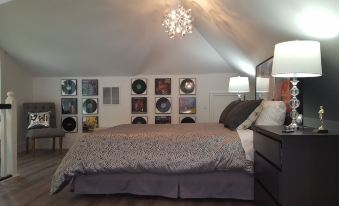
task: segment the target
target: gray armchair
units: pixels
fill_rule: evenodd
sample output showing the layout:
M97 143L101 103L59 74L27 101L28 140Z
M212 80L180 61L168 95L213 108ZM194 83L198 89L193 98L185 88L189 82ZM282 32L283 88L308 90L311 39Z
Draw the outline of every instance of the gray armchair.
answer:
M23 106L23 111L25 119L25 126L26 130L25 134L26 140L26 152L30 151L29 150L29 140L31 140L32 144L32 151L34 155L35 153L35 140L41 138L53 138L53 150L55 150L55 138L59 136L59 148L61 153L62 149L63 138L65 134L64 130L60 128L57 128L56 123L56 117L55 104L53 103L24 103ZM33 113L40 112L49 112L47 111L51 111L50 116L50 128L30 129L28 130L27 128L29 124L29 120L28 115L29 112Z

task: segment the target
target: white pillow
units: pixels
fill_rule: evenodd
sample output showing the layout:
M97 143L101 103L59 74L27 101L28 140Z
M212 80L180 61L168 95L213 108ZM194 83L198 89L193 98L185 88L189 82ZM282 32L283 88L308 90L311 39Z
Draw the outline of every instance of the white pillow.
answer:
M264 101L263 104L263 109L260 114L255 124L258 125L283 125L284 121L285 121L286 111L286 106L284 102L282 101Z

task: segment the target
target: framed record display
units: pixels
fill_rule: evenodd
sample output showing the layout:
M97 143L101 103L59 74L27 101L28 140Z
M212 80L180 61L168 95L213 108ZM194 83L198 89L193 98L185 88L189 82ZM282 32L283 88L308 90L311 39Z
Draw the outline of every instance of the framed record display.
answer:
M83 79L82 82L82 95L85 96L98 96L98 80L96 79Z
M147 97L132 97L131 100L131 113L137 114L140 113L147 113Z
M93 132L95 128L99 128L99 123L98 116L83 116L82 119L82 130L84 133Z
M179 122L182 123L196 123L196 117L194 116L180 116L179 118Z
M61 98L61 106L62 114L78 114L78 99L76 98Z
M76 96L77 94L77 80L75 79L65 79L61 80L61 95L64 96Z
M194 78L180 78L179 81L179 94L182 95L195 95L196 93L196 79Z
M171 95L171 78L156 78L155 81L155 95Z
M134 95L146 95L147 93L147 79L132 79L131 82L131 94Z
M171 98L169 97L156 97L155 100L155 113L158 114L163 113L167 113L167 114L171 113Z
M196 114L196 97L180 97L179 100L179 114Z
M82 110L84 115L91 114L98 114L98 98L87 98L82 100Z
M147 124L148 122L148 117L146 116L133 116L135 117L131 117L131 124Z
M171 124L171 116L155 116L155 124Z
M62 124L61 122L62 127L66 133L67 132L73 133L78 132L78 125L77 127L78 123L77 118L76 116L63 116L62 119Z

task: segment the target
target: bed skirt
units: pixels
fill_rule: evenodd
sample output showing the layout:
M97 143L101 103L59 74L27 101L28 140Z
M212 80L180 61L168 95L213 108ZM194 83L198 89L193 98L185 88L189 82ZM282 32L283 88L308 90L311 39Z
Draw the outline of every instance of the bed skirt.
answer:
M129 194L153 196L161 196L171 198L222 198L229 199L250 200L254 200L254 179L253 174L241 171L229 171L225 172L216 172L196 174L165 175L148 173L128 174L124 173L88 175L81 175L76 177L72 184L73 191L77 194Z

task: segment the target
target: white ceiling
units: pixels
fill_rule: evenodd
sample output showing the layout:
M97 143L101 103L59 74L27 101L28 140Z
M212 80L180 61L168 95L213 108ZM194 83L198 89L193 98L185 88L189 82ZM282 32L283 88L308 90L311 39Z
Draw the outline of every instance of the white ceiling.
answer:
M161 26L161 17L166 10L176 4L177 0L71 0L14 0L0 6L0 47L37 76L97 76L120 75L155 74L219 73L239 71L249 75L254 75L254 66L273 55L274 44L283 41L299 39L315 39L302 30L298 21L300 15L309 8L326 9L336 14L339 14L339 0L188 0L184 1L184 6L192 8L195 21L193 34L189 35L182 39L169 39ZM330 39L316 39L321 41L324 59L334 65L339 65L339 59L335 57L339 52L339 38L335 37Z

